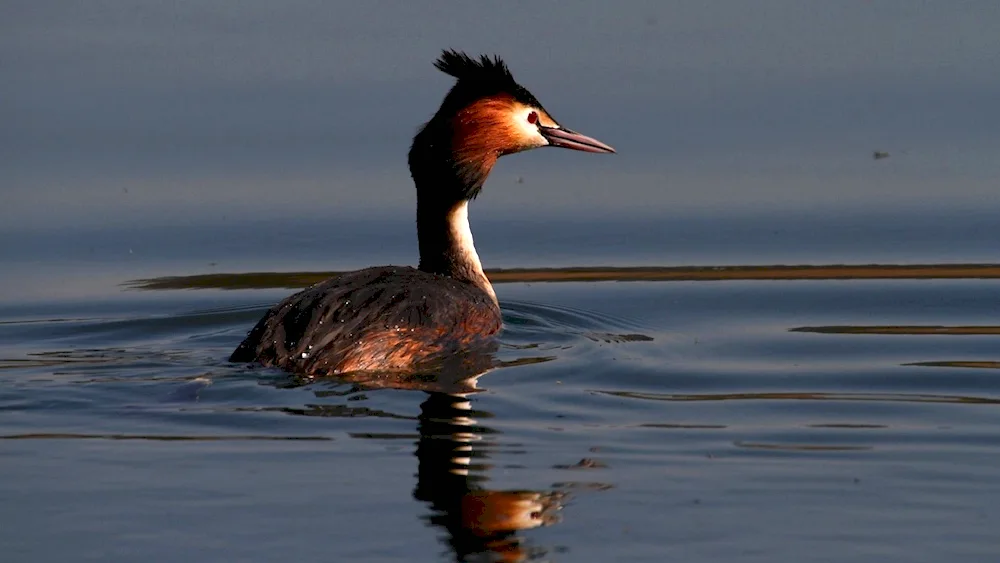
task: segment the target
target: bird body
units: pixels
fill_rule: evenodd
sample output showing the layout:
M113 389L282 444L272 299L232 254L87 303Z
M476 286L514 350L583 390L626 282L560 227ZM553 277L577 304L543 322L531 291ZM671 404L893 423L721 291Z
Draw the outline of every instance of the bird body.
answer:
M466 349L484 345L502 328L499 307L492 296L476 286L444 275L427 273L410 267L382 266L343 274L315 285L284 300L267 313L233 354L232 361L258 361L265 365L279 366L292 372L316 375L334 375L359 371L407 371L423 367L432 368L434 362Z

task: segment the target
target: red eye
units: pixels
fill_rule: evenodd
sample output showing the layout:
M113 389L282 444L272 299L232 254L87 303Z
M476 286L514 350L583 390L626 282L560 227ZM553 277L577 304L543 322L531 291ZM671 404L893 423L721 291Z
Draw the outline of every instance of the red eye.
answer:
M537 112L533 111L528 114L527 119L528 123L531 124L535 124L538 120L538 116Z

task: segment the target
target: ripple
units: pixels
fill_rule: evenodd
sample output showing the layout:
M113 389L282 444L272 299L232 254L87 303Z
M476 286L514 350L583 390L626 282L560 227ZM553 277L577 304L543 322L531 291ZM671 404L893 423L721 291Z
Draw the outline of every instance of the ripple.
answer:
M828 334L871 334L894 335L1000 335L1000 326L884 326L811 326L798 327L789 329L790 332L798 332Z
M771 450L797 452L804 452L845 451L862 451L875 449L870 446L839 445L817 444L788 444L736 441L734 445L740 448L764 450Z
M935 403L991 405L1000 404L1000 399L983 397L923 394L842 392L835 393L805 392L726 393L694 394L678 394L628 391L588 390L592 393L634 399L679 402L722 401L752 401L765 400L788 401L829 401Z
M179 441L211 442L222 441L333 441L335 438L320 436L283 436L261 435L161 435L126 434L99 434L77 433L26 433L16 434L0 435L0 439L9 440L101 440L124 441L129 440L174 442Z

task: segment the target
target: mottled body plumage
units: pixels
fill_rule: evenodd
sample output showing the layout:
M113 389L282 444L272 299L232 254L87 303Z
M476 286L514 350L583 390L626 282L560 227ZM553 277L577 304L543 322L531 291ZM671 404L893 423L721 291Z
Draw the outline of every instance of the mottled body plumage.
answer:
M239 362L257 361L266 366L275 366L297 373L333 375L358 371L407 371L423 367L432 369L436 362L465 349L486 346L501 327L500 309L490 296L474 285L445 276L423 272L413 268L388 266L368 268L329 279L287 298L269 311L232 355L231 360Z

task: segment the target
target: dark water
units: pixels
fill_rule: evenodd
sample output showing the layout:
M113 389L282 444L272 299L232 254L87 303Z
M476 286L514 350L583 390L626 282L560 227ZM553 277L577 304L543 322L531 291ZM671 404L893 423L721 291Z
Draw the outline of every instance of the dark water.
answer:
M5 561L670 561L999 561L1000 546L1000 272L998 4L991 2L786 2L405 4L207 0L199 2L3 2L0 9L0 547ZM447 47L497 54L562 123L617 147L614 157L545 150L503 158L470 212L481 257L496 273L505 326L499 351L482 377L304 381L276 371L229 364L226 357L266 308L321 272L414 261L413 196L404 158L413 131L432 114L451 81L430 64Z
M472 383L444 378L393 387L383 381L299 381L279 372L229 364L224 359L265 308L290 290L145 290L122 284L151 272L212 273L207 258L242 259L261 270L283 253L252 254L253 234L207 228L188 234L206 243L178 249L155 230L131 233L132 254L92 234L26 238L4 258L14 266L0 310L0 384L3 520L0 543L19 560L346 560L544 559L549 560L721 560L995 561L1000 500L1000 385L998 381L998 266L933 266L918 279L881 279L878 267L835 268L805 279L741 278L679 281L504 283L497 285L506 324L495 368ZM602 233L644 231L634 255L618 255L619 264L650 263L642 245L668 244L667 232L688 230L630 223L595 225ZM354 248L377 261L395 256L392 224L358 222L357 231L372 234ZM779 263L799 263L809 249L789 237L771 251ZM728 256L708 242L687 247L697 264L725 264ZM967 257L983 259L997 227L992 223L982 229L982 247L968 235ZM568 243L560 251L579 255L579 263L613 259ZM861 265L894 255L876 245L858 254ZM532 254L527 238L507 238L509 255ZM331 252L320 242L299 241L300 256ZM908 227L884 220L871 222L884 237ZM761 231L803 228L769 219L756 222ZM960 222L927 215L920 224L945 224L967 235ZM837 238L821 225L805 231L836 246ZM232 285L238 278L218 276L217 286ZM83 259L59 258L59 247ZM747 217L736 230L754 230ZM691 239L711 240L694 228Z

